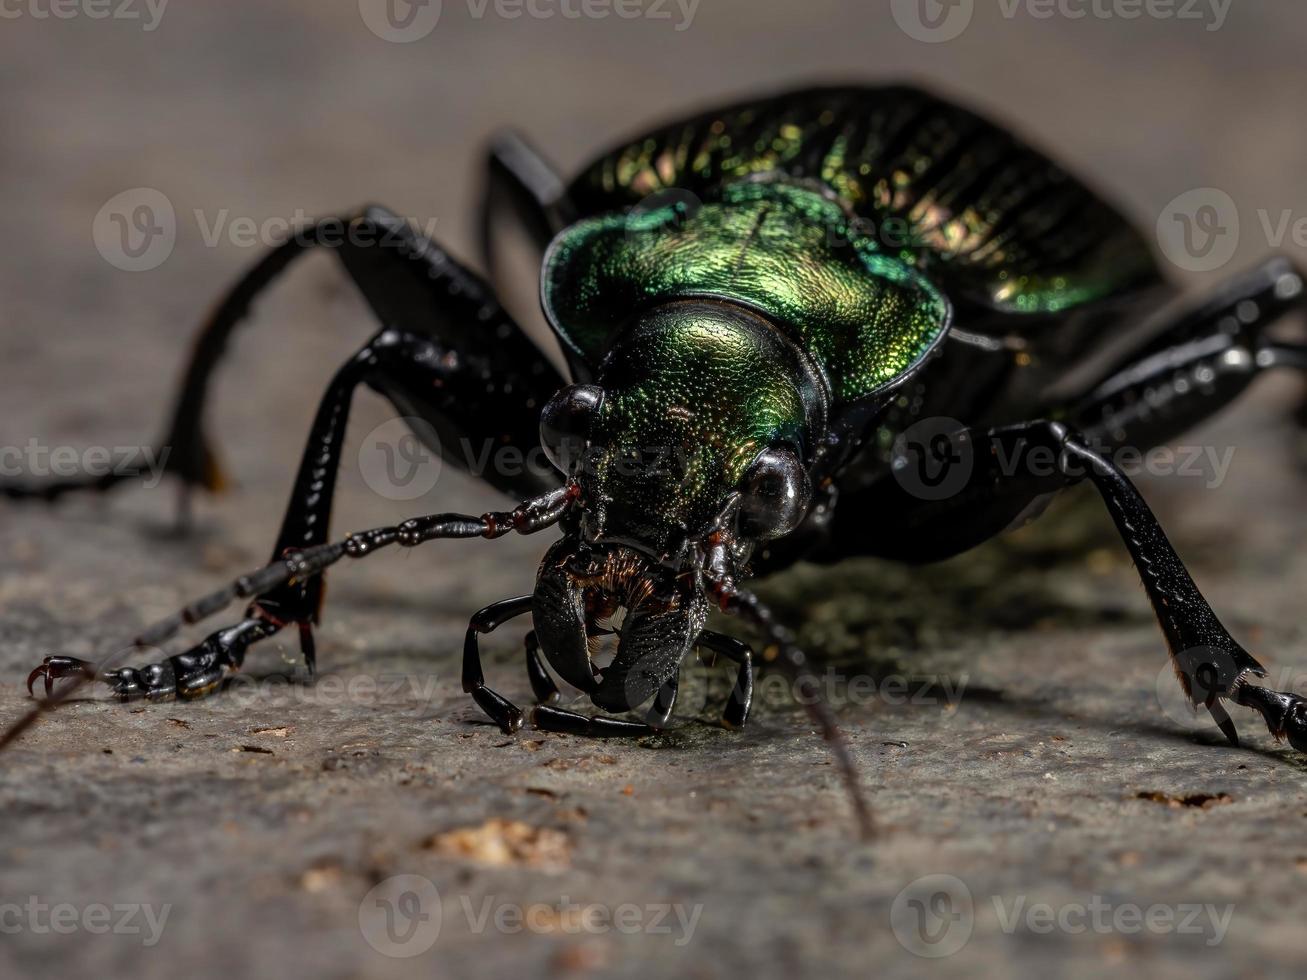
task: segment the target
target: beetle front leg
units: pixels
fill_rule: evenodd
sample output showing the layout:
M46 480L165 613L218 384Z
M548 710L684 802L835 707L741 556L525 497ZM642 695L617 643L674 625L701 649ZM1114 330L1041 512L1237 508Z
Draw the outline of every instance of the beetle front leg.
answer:
M489 512L482 515L440 514L411 519L401 524L356 533L343 540L295 551L195 601L141 633L127 649L154 649L188 626L215 615L241 599L254 601L279 589L312 579L346 558L361 559L393 544L412 548L433 540L468 538L498 538L510 533L531 534L557 524L577 497L573 486L569 485L524 502L512 511ZM279 630L281 625L255 617L217 633L179 658L123 675L115 661L96 664L67 657L49 657L29 675L29 692L40 678L46 680L47 699L12 726L0 738L1 750L35 722L40 713L51 709L89 681L99 679L114 685L142 680L144 696L151 696L151 681L164 697L170 682L166 673L171 666L175 682L178 665L189 684L185 693L195 696L212 691L217 684L201 683L199 672L236 666L250 644ZM53 691L53 681L67 677L74 681L59 691Z
M479 635L492 632L508 620L530 612L533 596L527 595L494 603L477 612L471 619L465 638L462 672L462 687L505 734L514 734L520 729L524 719L524 713L509 700L485 685L479 649Z
M751 648L744 642L728 635L706 630L700 634L697 643L715 652L720 653L739 665L738 675L722 717L723 726L732 729L742 729L747 722L752 706L754 681L753 657Z
M110 669L97 676L109 685L113 696L125 701L144 698L149 700L190 699L201 697L215 690L227 674L241 669L246 651L255 643L277 633L281 628L265 619L247 618L236 625L214 632L201 643L184 653L145 666ZM56 680L80 675L97 677L94 665L78 658L56 656L47 658L28 676L27 687L30 695L37 680L43 680L47 699L53 695L53 685Z

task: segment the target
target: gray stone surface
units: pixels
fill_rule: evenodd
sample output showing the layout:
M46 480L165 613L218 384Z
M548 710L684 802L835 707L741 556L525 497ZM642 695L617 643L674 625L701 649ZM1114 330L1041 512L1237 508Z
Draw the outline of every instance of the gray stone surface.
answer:
M610 745L534 733L508 740L481 723L453 675L467 614L530 585L540 541L449 544L377 559L334 576L317 686L280 683L294 651L263 648L249 660L252 682L205 703L127 707L89 698L66 706L0 760L0 972L7 976L506 975L1097 975L1114 970L1160 977L1300 976L1307 963L1301 894L1307 886L1307 766L1240 712L1246 748L1231 751L1177 710L1143 594L1094 499L1068 496L1035 526L945 565L913 571L871 562L793 571L765 589L844 674L941 678L922 703L900 704L897 689L840 711L885 832L874 844L855 844L839 779L800 711L769 699L749 732L733 736L695 720L657 741ZM1234 269L1269 250L1260 211L1303 208L1302 60L1307 22L1295 4L1238 4L1217 32L1188 21L1006 17L983 2L962 38L935 46L908 40L880 4L704 0L687 31L661 20L507 18L450 1L430 38L404 46L373 37L352 2L174 6L151 33L130 20L38 19L30 6L0 29L0 172L8 241L0 271L0 445L130 446L153 433L198 314L256 251L204 233L222 220L318 215L374 198L423 222L468 255L478 142L497 124L522 124L565 166L645 119L720 94L828 75L922 78L1016 121L1102 185L1148 226L1177 193L1212 184L1232 195L1244 220ZM366 313L326 258L314 258L262 303L222 377L213 425L239 486L201 507L198 538L169 539L170 493L132 489L106 502L0 512L0 722L27 709L21 679L45 652L104 655L149 621L265 556L316 396L334 364L366 334ZM1301 388L1279 378L1185 442L1238 451L1222 487L1194 477L1146 480L1146 489L1200 583L1235 632L1291 685L1303 674L1302 444L1286 420ZM103 261L92 244L92 219L113 194L142 185L165 192L180 216L176 250L158 270L129 275ZM954 875L972 894L975 932L958 953L929 962L909 954L890 925L896 895L924 874ZM440 936L419 958L387 958L364 941L359 906L374 884L405 873L428 878L443 897ZM94 903L171 906L161 936L47 932L48 915L9 910L30 900L87 911ZM370 527L413 511L369 491L352 454L388 413L365 397L353 423L338 526ZM1131 931L1130 906L1232 905L1228 934ZM524 700L518 630L507 628L486 644L495 685ZM481 508L487 496L468 480L446 473L422 509ZM1010 913L1045 902L1063 912L1068 927L1004 926ZM661 903L696 916L693 932L650 928ZM1065 916L1091 903L1108 906L1106 931ZM623 907L624 932L576 910ZM729 681L720 669L709 678L708 720ZM511 905L530 907L530 928L512 929ZM942 704L944 681L962 696Z

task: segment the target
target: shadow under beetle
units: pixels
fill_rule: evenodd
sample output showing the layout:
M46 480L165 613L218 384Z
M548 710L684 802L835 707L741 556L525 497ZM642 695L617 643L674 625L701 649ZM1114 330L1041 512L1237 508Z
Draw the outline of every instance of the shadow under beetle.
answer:
M955 555L1010 527L1056 491L1087 479L1099 491L1137 566L1185 690L1237 742L1223 699L1258 710L1275 736L1307 751L1307 700L1252 684L1266 671L1231 638L1199 592L1142 498L1111 458L1115 448L1158 445L1227 404L1259 374L1275 367L1307 368L1307 346L1271 340L1268 325L1304 305L1302 275L1281 257L1229 282L1204 301L1179 307L1144 239L1105 201L1005 130L947 102L910 88L831 87L788 93L685 118L619 145L566 183L516 134L492 142L482 225L484 259L494 281L492 224L509 209L544 249L541 303L569 361L570 384L502 308L490 286L389 211L373 206L275 247L223 300L200 334L166 438L168 469L190 487L217 488L222 478L201 426L211 376L251 300L298 256L316 245L334 248L384 328L337 371L320 403L271 562L150 629L136 643L151 647L239 599L251 600L243 619L162 663L111 670L68 657L48 657L28 681L99 677L122 698L193 697L213 691L255 643L294 625L310 667L326 567L391 546L557 529L532 594L492 604L472 617L465 644L462 686L505 732L517 732L527 715L484 683L477 637L529 612L525 663L538 705L528 717L540 729L595 736L643 735L662 728L675 706L679 667L697 645L723 653L739 666L723 721L741 727L750 713L753 657L745 643L703 629L711 604L751 622L812 709L842 763L865 827L869 821L835 726L793 637L742 583L803 558L827 563L858 554L920 562ZM360 384L383 394L401 414L426 421L446 449L466 441L528 450L540 443L559 473L486 471L490 485L523 501L512 511L424 516L329 543L328 524L351 396ZM564 711L546 665L610 714L647 706L642 720ZM75 489L109 489L110 477L4 488L8 496L55 498ZM595 666L598 637L618 636L613 662Z

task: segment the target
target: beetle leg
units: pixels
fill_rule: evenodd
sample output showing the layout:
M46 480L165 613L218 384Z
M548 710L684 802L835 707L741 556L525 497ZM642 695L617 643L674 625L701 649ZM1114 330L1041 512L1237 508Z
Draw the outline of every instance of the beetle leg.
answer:
M224 479L204 432L203 417L213 374L254 300L299 256L317 247L336 252L386 332L378 336L419 337L426 343L407 352L381 351L366 380L407 416L419 416L441 430L475 443L516 447L524 453L538 444L539 409L564 383L558 371L498 302L488 285L434 242L382 207L369 207L357 213L319 220L270 250L224 296L200 331L183 377L163 446L166 472L181 478L185 488L221 489ZM106 491L131 477L120 473L108 476L78 476L47 483L0 481L0 497L52 501L77 490ZM293 499L283 530L284 546L301 547L326 540L326 519L309 503L318 493ZM554 483L554 473L519 467L491 467L479 475L500 490L518 497L542 491ZM322 409L345 413L350 386L339 375ZM323 482L334 478L339 453L313 465ZM302 525L314 516L317 540L304 540ZM474 462L453 454L448 461L469 469ZM321 448L311 443L311 459L319 459Z
M657 734L660 729L653 727L649 724L605 715L588 716L580 713L547 705L538 705L531 711L531 722L534 727L541 730L587 737L605 738L610 737L637 737Z
M557 702L560 696L559 689L540 658L538 638L534 629L526 634L524 641L528 676L537 703L551 704Z
M1300 345L1274 342L1265 335L1270 326L1304 305L1304 276L1287 258L1277 257L1221 286L1209 299L1181 310L1139 346L1127 351L1083 393L1050 393L1050 400L1071 405L1065 417L1093 444L1105 443L1142 448L1162 444L1214 414L1241 394L1261 372L1281 366L1307 370L1307 351Z
M1294 748L1307 753L1307 700L1298 694L1279 692L1256 686L1243 679L1234 689L1232 697L1238 704L1255 709L1261 714L1273 736L1278 740L1287 739Z
M135 677L118 674L119 662L127 651L158 647L187 626L216 614L240 599L256 599L281 587L316 576L345 558L360 559L392 544L412 548L432 540L481 537L493 539L514 532L527 535L557 524L576 497L570 485L524 502L512 511L490 512L482 515L440 514L411 519L401 524L355 533L342 540L292 552L258 570L242 576L147 629L135 639L124 654L116 655L91 668L79 660L66 676L76 675L71 683L15 722L0 737L0 751L22 734L43 712L51 710L90 680L101 679L116 684L142 682L148 697L152 678L165 685L161 675ZM182 670L230 668L253 642L271 635L285 625L262 617L251 617L215 635L180 657ZM202 682L198 677L178 694L197 696L215 688L216 680L210 675ZM28 676L31 683L62 668L57 657ZM175 673L180 658L169 659ZM137 694L135 685L119 693Z
M741 729L747 722L752 705L754 681L752 651L744 642L721 633L705 630L698 637L697 644L726 656L739 666L737 681L731 692L722 720L724 726L731 729Z
M527 595L497 602L480 610L471 619L465 638L462 672L462 687L506 734L515 734L520 728L524 719L523 712L511 702L486 686L479 651L479 636L496 630L505 621L530 612L533 596Z
M479 233L479 248L483 266L490 280L498 286L494 224L501 202L509 207L539 248L543 249L556 231L574 219L566 194L565 180L556 169L515 130L503 130L493 135L486 152L485 186L480 208Z
M533 726L542 730L592 737L626 737L652 734L666 727L674 710L678 689L677 677L673 676L660 688L649 709L645 724L603 715L590 717L555 706L560 692L540 660L537 635L532 629L525 639L528 672L537 703L530 716ZM494 621L488 628L476 629L477 617L473 619L474 626L469 628L467 644L475 644L475 632L489 632L515 612L499 613L498 608L508 603L500 603L479 612L478 617L488 613ZM473 649L472 654L476 659L471 680L473 695L482 703L476 693L476 684L480 677L479 654ZM468 662L468 646L465 646L464 689L469 690ZM530 596L508 602L530 602ZM481 706L498 722L497 718L485 704ZM516 723L521 724L520 711Z
M1265 676L1265 669L1231 637L1193 581L1146 502L1125 474L1066 425L1042 420L987 431L965 429L947 436L947 466L934 476L952 492L943 498L924 500L914 494L911 481L887 480L842 506L857 505L844 519L851 522L868 512L893 516L873 527L863 515L861 525L847 525L849 535L881 533L905 544L915 533L943 552L950 536L974 544L974 534L993 535L1036 498L1088 480L1096 487L1133 559L1168 646L1179 681L1196 707L1206 707L1228 740L1238 742L1235 727L1219 701L1238 700L1237 693L1254 690L1247 686L1249 676ZM838 510L835 523L838 532L841 519ZM1277 719L1267 718L1275 731Z

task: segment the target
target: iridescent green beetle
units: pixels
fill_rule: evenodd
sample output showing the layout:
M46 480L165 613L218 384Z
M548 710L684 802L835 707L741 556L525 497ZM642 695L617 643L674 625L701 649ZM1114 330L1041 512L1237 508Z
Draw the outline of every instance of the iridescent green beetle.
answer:
M321 405L271 564L202 600L137 639L150 647L239 598L252 600L244 619L184 653L143 669L50 657L28 680L100 676L123 698L203 695L240 664L249 645L295 623L310 664L326 566L391 545L558 528L531 595L496 603L473 616L464 654L463 685L504 732L516 732L527 715L484 684L476 638L516 615L533 615L526 656L539 728L589 735L642 735L664 727L674 706L679 668L698 644L722 652L740 665L724 721L744 725L752 692L752 653L742 642L703 629L710 605L747 617L805 694L813 687L805 656L742 581L796 561L875 555L919 562L955 554L1006 529L1055 491L1088 478L1100 491L1140 570L1185 690L1235 739L1222 698L1260 710L1272 733L1307 751L1307 700L1250 684L1265 671L1221 627L1135 489L1110 459L1120 446L1151 447L1226 404L1265 368L1307 365L1307 349L1267 338L1266 326L1302 303L1302 279L1286 260L1276 258L1197 305L1153 316L1172 294L1144 240L1109 206L1039 153L973 113L913 89L839 87L788 93L686 118L619 145L566 184L516 135L492 145L484 254L493 278L492 222L506 202L545 249L540 296L573 375L570 384L496 301L489 286L390 213L378 208L315 227L271 253L231 292L203 331L166 439L171 470L189 486L217 487L221 479L200 424L209 377L246 305L293 257L316 245L334 247L385 327L334 378ZM495 488L526 500L513 511L424 517L327 543L332 493L351 393L362 382L387 396L449 463L471 466L460 446L543 447L554 467L494 468L482 474ZM564 711L548 666L609 713L646 707L641 720ZM89 480L5 489L11 497L46 496L114 482ZM597 639L612 632L619 640L612 663L595 663ZM812 708L833 739L831 717L819 703Z

